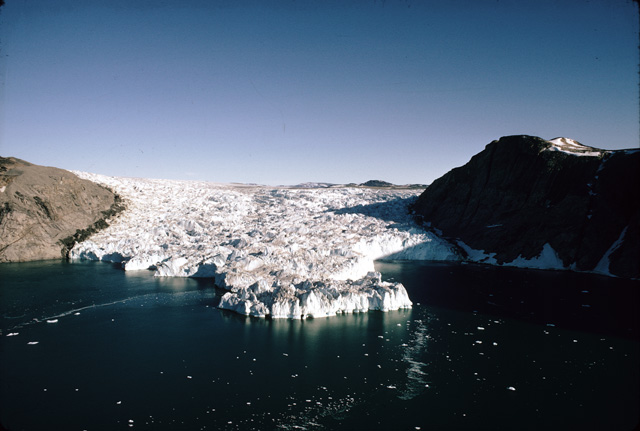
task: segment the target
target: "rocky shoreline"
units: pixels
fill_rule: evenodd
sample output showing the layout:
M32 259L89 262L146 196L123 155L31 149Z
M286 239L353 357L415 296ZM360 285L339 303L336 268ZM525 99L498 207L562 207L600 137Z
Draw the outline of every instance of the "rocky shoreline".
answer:
M504 137L489 144L465 165L454 169L435 181L418 199L412 208L417 218L423 225L460 246L460 251L472 261L528 267L549 267L599 273L627 278L640 278L640 149L604 150L586 146L567 138L557 138L549 141L533 136L520 135Z
M124 204L120 197L107 188L90 181L81 179L69 171L61 169L36 165L16 158L8 158L0 157L0 262L17 262L65 258L75 243L108 226L108 220L124 209Z

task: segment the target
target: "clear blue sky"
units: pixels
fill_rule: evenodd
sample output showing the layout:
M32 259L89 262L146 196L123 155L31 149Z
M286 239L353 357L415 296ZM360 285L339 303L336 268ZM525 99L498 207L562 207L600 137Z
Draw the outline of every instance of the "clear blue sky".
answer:
M8 0L0 10L0 69L2 80L0 123L0 155L19 157L34 163L111 175L269 184L294 184L307 181L352 182L381 179L396 183L428 183L455 167L465 163L491 141L507 134L532 134L547 139L564 136L592 146L608 149L639 147L638 72L638 5L630 0L576 0L296 1L29 0Z

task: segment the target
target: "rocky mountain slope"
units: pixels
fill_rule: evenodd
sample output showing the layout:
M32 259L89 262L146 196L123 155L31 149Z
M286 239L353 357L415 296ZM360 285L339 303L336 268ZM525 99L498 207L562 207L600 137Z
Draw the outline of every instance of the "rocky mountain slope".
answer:
M64 257L76 241L85 238L91 233L107 225L105 219L122 209L120 198L106 188L89 181L81 179L70 172L60 169L35 165L16 158L0 158L0 262L41 260Z
M607 151L585 146L570 139L560 138L549 141L530 136L508 136L492 142L465 165L452 170L437 180L421 195L413 208L416 214L426 225L439 230L445 236L458 242L471 255L476 250L485 251L472 256L473 260L502 264L552 256L558 260L561 267L584 271L592 271L624 277L640 278L640 149Z

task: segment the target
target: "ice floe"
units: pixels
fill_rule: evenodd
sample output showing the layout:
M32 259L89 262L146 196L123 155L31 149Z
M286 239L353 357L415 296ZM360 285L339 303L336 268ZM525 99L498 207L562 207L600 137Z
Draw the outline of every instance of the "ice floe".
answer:
M328 316L338 313L396 309L412 306L404 286L398 283L384 283L374 271L374 261L378 259L409 260L457 260L458 256L447 242L420 228L412 220L406 207L417 198L421 190L336 187L309 189L220 184L204 182L122 178L75 172L78 176L108 186L124 198L128 209L111 222L111 226L74 247L70 254L71 258L120 262L126 271L151 269L157 276L212 277L218 286L229 291L222 299L220 307L248 315L293 318Z

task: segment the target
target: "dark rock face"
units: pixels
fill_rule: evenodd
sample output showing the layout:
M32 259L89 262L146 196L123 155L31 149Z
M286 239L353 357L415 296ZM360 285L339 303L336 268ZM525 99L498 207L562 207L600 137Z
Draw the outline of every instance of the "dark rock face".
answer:
M35 165L15 158L0 158L0 262L11 262L50 259L65 257L68 249L74 245L76 240L84 239L91 233L107 225L105 220L124 208L118 196L107 189L89 181L81 179L70 172L60 169Z
M395 185L393 184L385 181L379 180L370 180L366 182L359 185L365 187L391 187Z
M556 251L564 266L583 271L606 268L606 258L609 262L608 269L611 274L623 277L640 278L640 150L626 150L606 151L580 145L572 141L560 140L560 146L537 137L525 136L508 136L492 142L465 165L454 169L432 183L419 198L413 209L422 220L441 230L445 237L459 239L472 248L495 254L498 263L510 262L520 256L527 259L538 256L546 242ZM571 144L563 146L562 141Z

